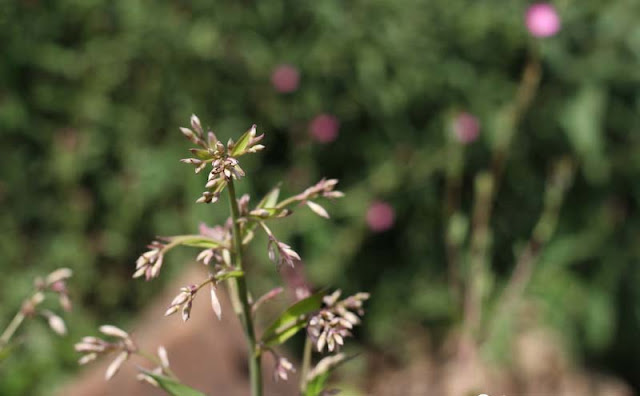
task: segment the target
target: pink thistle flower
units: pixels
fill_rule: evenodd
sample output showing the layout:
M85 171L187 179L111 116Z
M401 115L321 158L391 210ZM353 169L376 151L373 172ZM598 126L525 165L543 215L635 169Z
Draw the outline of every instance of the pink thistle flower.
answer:
M291 65L285 64L281 64L274 69L271 75L271 80L272 84L276 91L283 93L290 93L298 90L300 77L299 72L297 68Z
M315 140L321 143L329 143L333 141L337 138L339 130L339 121L335 116L327 114L320 114L311 121L309 125L309 129L310 133Z
M455 137L457 141L463 144L467 144L471 143L476 140L479 134L480 128L480 124L476 117L471 114L466 112L462 112L455 117L453 124L453 130Z
M366 215L366 220L370 229L375 232L380 232L388 230L393 226L395 219L395 212L392 206L385 202L380 201L376 201L369 206Z
M537 3L532 5L527 9L525 17L527 28L532 36L541 38L553 36L560 30L561 22L558 14L554 6L548 3Z

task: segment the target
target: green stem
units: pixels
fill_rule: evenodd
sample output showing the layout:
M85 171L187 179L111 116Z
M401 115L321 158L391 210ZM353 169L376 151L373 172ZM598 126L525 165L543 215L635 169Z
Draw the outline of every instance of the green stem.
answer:
M11 338L24 320L25 316L21 309L14 317L0 337L0 347L7 345Z
M251 392L252 396L262 396L262 376L260 360L260 352L256 347L256 338L251 313L251 308L248 299L248 293L245 276L244 275L239 277L230 279L230 291L232 298L234 309L243 326L249 351L248 361L250 374ZM242 270L242 238L238 221L240 217L233 180L228 181L229 202L233 226L233 247L234 265L238 270Z
M304 352L302 366L300 380L300 391L302 395L306 391L307 383L306 377L307 377L311 365L312 345L311 338L307 335L305 342L304 348Z

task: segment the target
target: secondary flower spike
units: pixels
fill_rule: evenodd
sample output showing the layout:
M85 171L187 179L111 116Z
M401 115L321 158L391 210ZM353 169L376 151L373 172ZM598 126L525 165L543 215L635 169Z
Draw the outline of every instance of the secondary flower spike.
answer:
M530 34L536 37L543 38L553 36L560 30L561 24L560 18L554 6L548 3L537 3L530 6L527 10L525 17L527 29L529 30Z

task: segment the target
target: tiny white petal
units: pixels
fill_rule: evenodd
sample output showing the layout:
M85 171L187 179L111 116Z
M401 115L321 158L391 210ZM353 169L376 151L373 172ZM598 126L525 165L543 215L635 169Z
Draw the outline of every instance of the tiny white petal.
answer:
M111 325L104 325L100 326L99 331L106 335L124 339L129 338L129 334L123 330L115 326Z
M48 322L50 327L53 331L59 335L64 335L68 332L67 331L64 320L60 317L56 315L53 314L48 317Z
M320 216L328 219L330 217L327 211L320 205L316 203L311 201L307 201L306 204L313 212Z
M95 353L90 353L88 354L83 356L78 360L78 364L81 365L87 364L88 363L96 359L97 358L97 354Z
M218 298L215 292L215 287L212 283L210 291L212 307L214 312L219 320L221 320L221 306Z
M115 375L122 365L127 359L129 355L129 353L123 350L109 366L106 371L105 376L105 380L109 380Z
M67 279L71 277L73 273L71 269L67 268L59 268L48 275L46 279L46 285L50 285L58 281Z
M158 355L160 359L163 368L169 368L170 365L168 357L168 354L164 346L159 346L158 349Z

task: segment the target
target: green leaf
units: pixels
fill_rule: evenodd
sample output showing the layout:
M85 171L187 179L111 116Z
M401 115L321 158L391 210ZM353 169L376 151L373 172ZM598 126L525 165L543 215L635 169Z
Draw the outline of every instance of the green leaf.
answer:
M255 125L254 125L242 135L236 143L231 151L231 156L235 157L244 154L253 136L255 136Z
M316 365L306 378L307 380L303 394L305 396L318 396L322 394L322 392L326 390L325 386L331 373L335 368L356 357L358 355L347 356L342 353L338 353L338 354L325 357L319 362Z
M325 386L330 374L329 372L326 372L321 375L316 376L312 380L307 383L306 388L304 392L304 396L320 396Z
M249 217L260 220L263 220L277 218L282 218L287 216L291 214L291 210L283 208L258 208L249 212Z
M145 370L140 370L145 374L157 381L159 386L164 390L171 395L176 396L206 396L205 394L190 387L179 382L175 379L153 373L153 372Z
M222 281L226 280L230 278L236 278L240 277L244 275L244 272L241 270L237 270L233 271L230 271L217 274L216 275L216 280L218 281Z
M216 249L224 246L221 242L201 235L184 235L171 237L168 239L173 243L177 243L181 245L193 247L204 248L211 248Z
M0 363L10 356L15 348L15 344L8 344L0 347Z
M321 291L295 303L286 310L265 330L262 337L262 341L265 345L270 346L281 344L294 335L306 325L306 315L320 309L325 290Z
M257 208L274 208L277 204L279 197L280 192L280 188L279 187L275 187L268 193L264 196L257 206Z
M199 159L204 160L211 159L212 157L208 150L200 149L196 149L194 148L189 151Z

